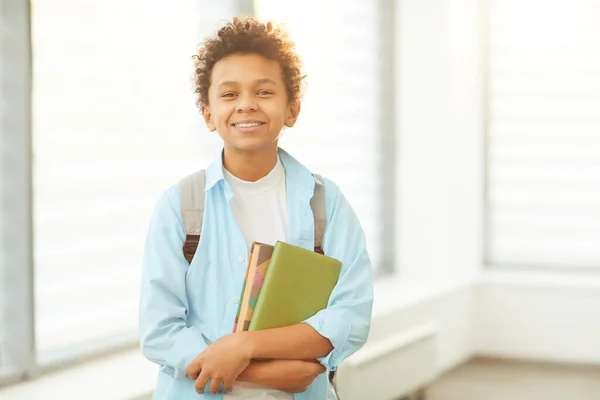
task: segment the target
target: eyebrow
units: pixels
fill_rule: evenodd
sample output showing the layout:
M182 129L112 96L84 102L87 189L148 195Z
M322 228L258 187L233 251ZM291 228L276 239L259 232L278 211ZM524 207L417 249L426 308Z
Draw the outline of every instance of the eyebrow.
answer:
M271 83L269 84L277 85L276 81L270 78L260 78L255 81L256 84L260 84ZM223 81L218 85L219 87L224 86L234 86L239 85L239 82L233 81Z

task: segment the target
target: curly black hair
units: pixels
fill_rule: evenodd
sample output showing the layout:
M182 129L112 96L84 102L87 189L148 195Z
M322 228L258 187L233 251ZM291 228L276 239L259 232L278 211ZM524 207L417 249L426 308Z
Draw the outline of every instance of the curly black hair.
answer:
M270 22L264 23L252 18L235 18L217 31L216 36L208 38L198 52L193 57L195 66L194 83L198 107L208 104L208 93L211 82L211 76L213 68L218 61L232 54L243 53L257 54L280 63L283 72L283 76L289 101L300 99L304 76L301 71L302 62L295 50L295 43L290 39L288 34L281 26L277 26Z

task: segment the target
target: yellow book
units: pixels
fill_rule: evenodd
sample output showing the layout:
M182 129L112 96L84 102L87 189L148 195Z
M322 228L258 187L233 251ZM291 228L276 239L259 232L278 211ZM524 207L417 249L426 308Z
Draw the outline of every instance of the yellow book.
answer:
M326 308L331 294L338 280L342 264L336 259L296 246L282 242L277 242L270 257L254 309L248 330L260 330L293 325L301 322L314 315L319 311Z

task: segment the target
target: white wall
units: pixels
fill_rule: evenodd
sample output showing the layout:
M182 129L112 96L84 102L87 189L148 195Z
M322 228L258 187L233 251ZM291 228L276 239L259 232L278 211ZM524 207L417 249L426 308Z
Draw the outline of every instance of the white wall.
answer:
M398 2L397 31L398 70L397 105L398 129L397 151L398 169L397 197L399 206L397 224L399 231L397 237L398 267L403 277L434 277L461 276L467 279L477 273L481 263L483 168L482 57L479 0L403 0Z
M502 273L487 273L477 289L476 321L474 336L477 340L476 353L481 355L569 363L600 364L600 277L586 274L577 275L506 272Z
M514 271L497 272L483 265L484 137L484 59L485 51L483 19L485 0L399 0L397 4L397 94L398 137L396 150L398 165L397 269L402 279L440 282L448 279L477 282L469 296L473 308L448 304L457 307L439 314L427 309L426 302L409 311L403 310L385 320L381 332L374 320L372 340L407 327L421 311L421 318L433 317L444 333L449 329L456 333L442 335L440 367L443 371L468 356L482 355L565 362L600 364L600 276L557 273L549 274ZM467 313L472 331L451 328L470 325L465 320L443 319L444 315L457 315L457 310Z
M375 300L373 318L369 340L369 345L381 342L393 336L414 328L431 323L435 325L437 332L437 373L441 373L469 359L473 354L475 346L473 323L475 299L475 290L473 284L459 280L452 280L436 283L419 279L415 281L401 278L376 284L377 295Z

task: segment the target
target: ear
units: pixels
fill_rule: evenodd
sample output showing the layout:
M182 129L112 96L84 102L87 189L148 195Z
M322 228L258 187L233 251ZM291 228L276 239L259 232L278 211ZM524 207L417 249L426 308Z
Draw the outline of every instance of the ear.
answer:
M295 100L289 103L285 126L290 127L290 128L294 126L296 122L300 112L301 106L301 104L299 100Z
M216 130L216 126L213 121L209 106L205 104L202 104L201 109L202 114L206 124L208 128L212 133Z

